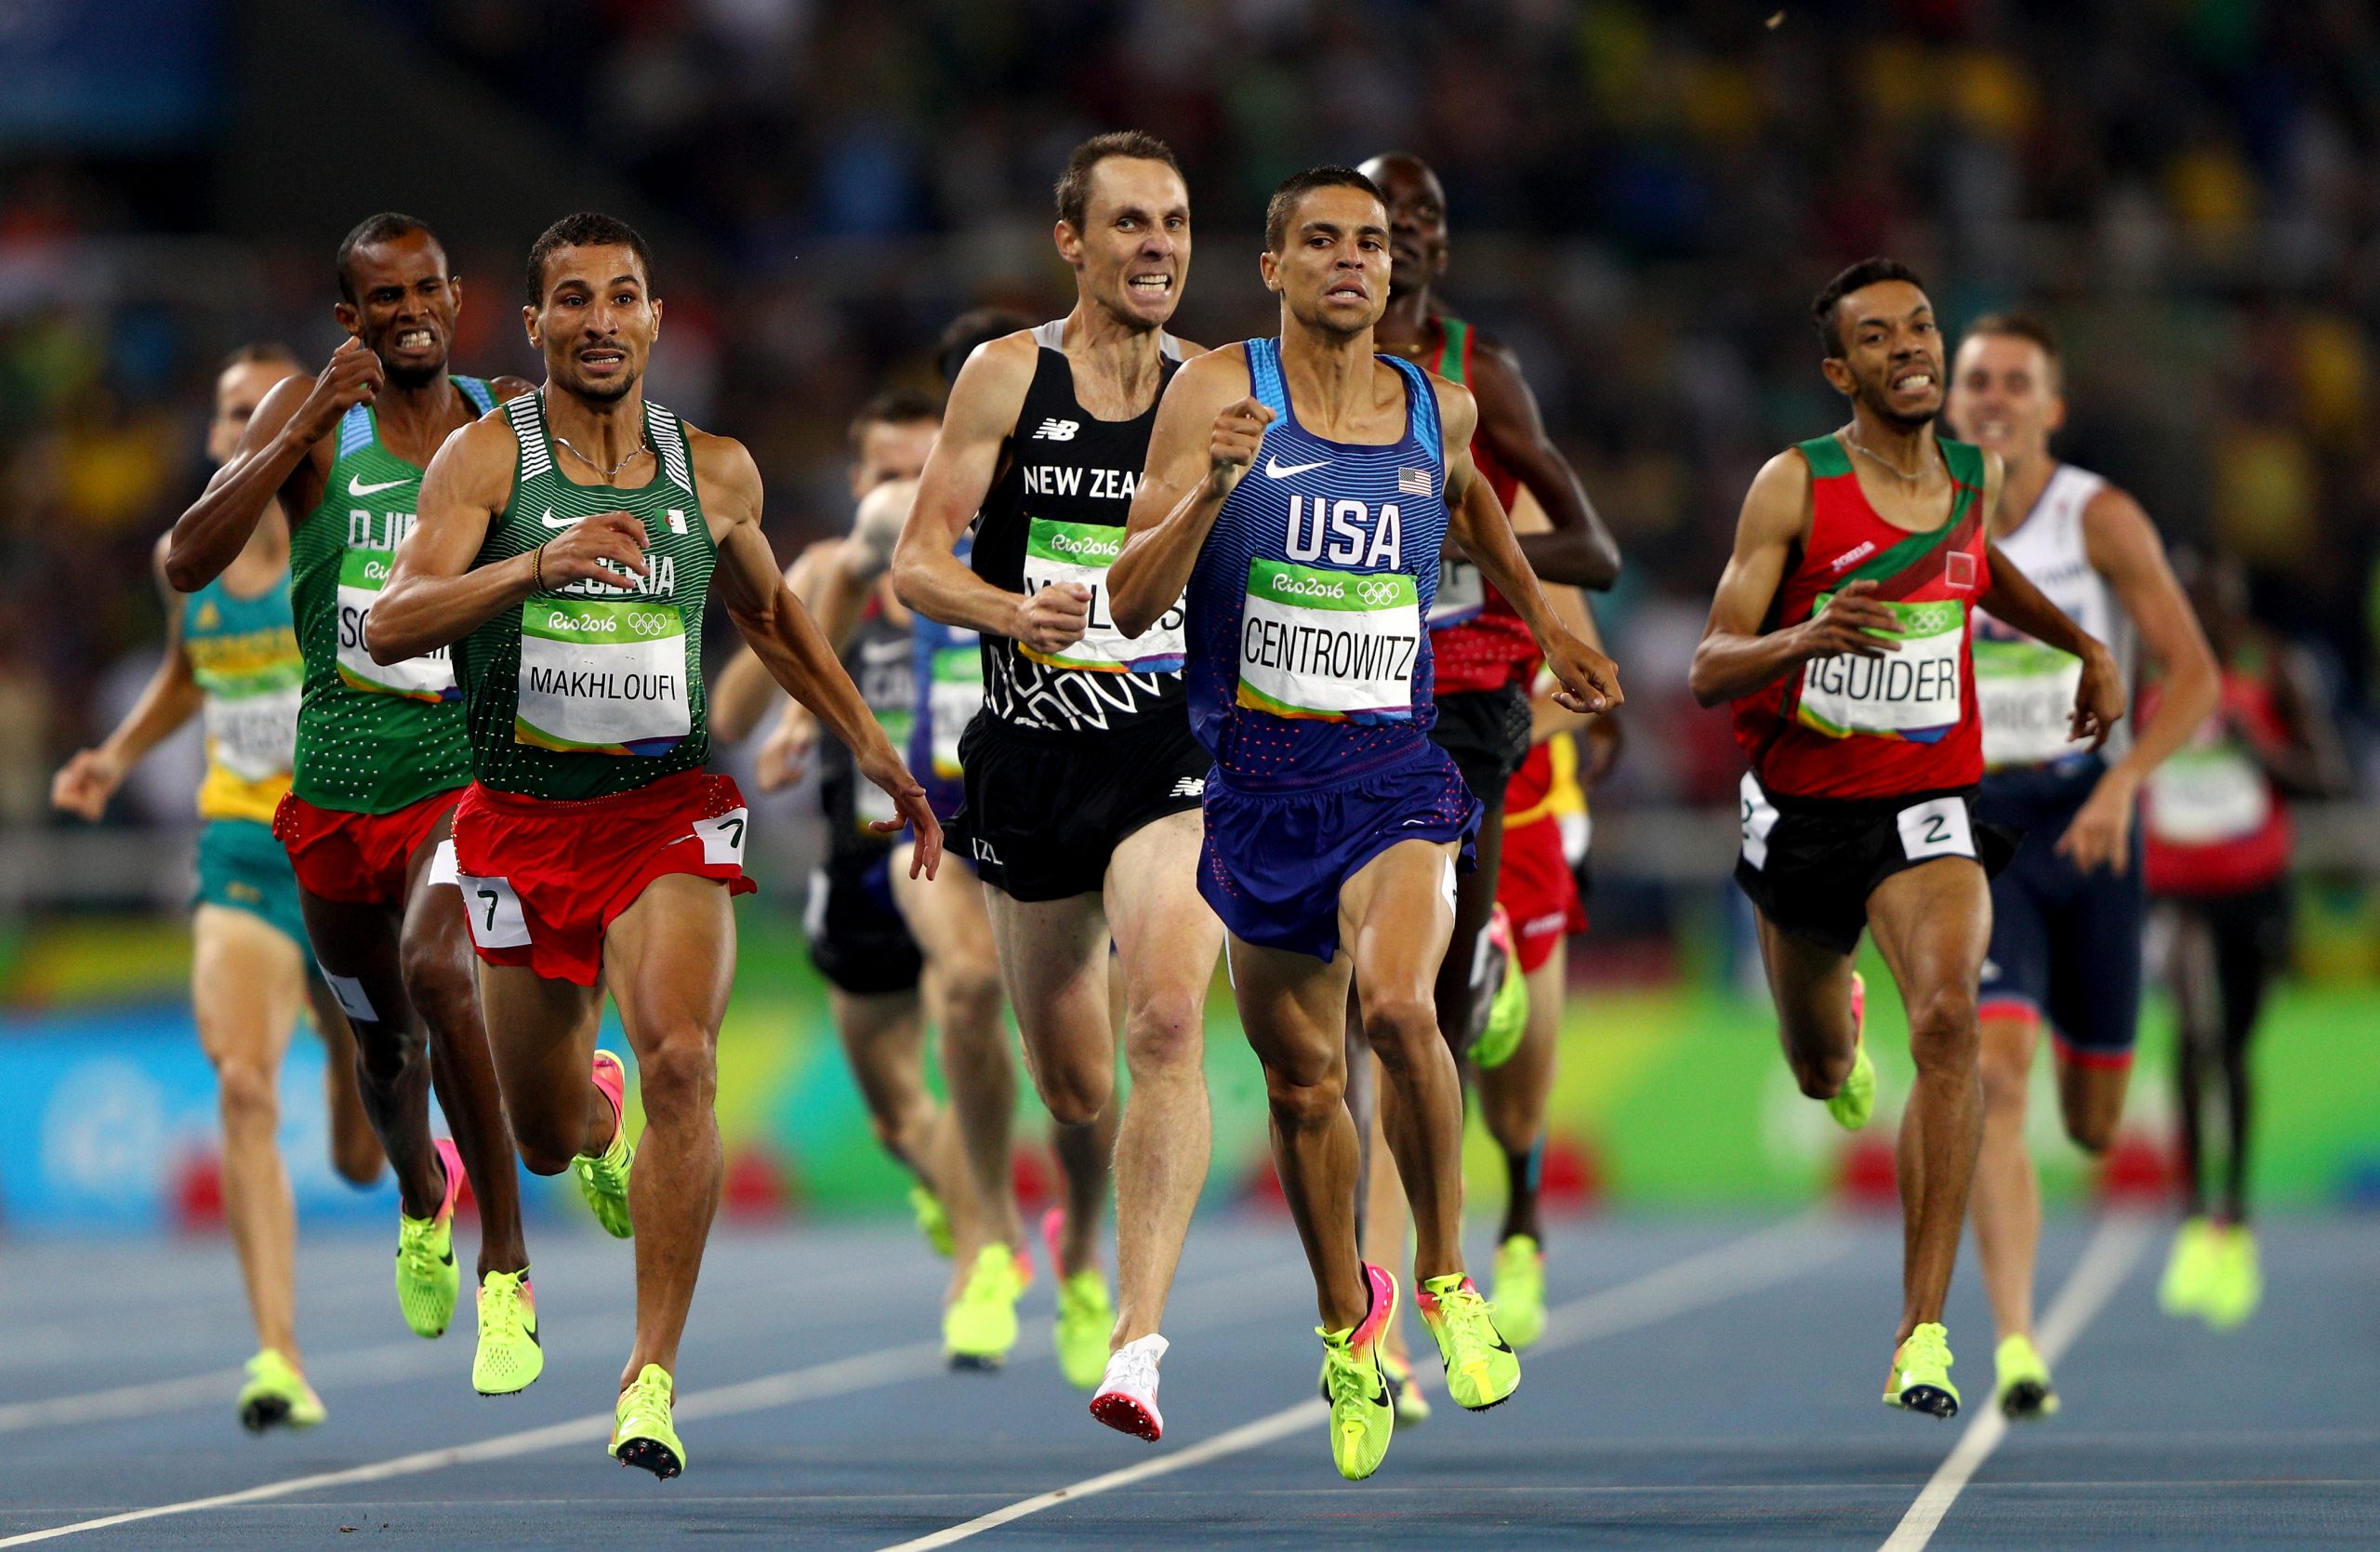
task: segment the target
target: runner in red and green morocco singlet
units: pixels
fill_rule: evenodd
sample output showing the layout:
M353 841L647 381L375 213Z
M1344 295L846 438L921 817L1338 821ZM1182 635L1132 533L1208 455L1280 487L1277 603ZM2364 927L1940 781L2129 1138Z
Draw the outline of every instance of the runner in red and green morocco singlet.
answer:
M290 599L305 669L291 788L274 815L273 834L288 851L311 948L356 1032L359 1092L401 1187L396 1289L407 1325L426 1338L442 1335L452 1319L461 1282L452 1252L452 1215L467 1174L477 1179L482 1228L474 1386L485 1395L521 1391L542 1371L510 1146L480 1015L446 824L468 774L459 699L443 657L379 667L362 651L363 623L414 514L423 468L447 436L526 384L450 376L447 359L462 290L434 233L414 218L386 212L361 222L339 245L337 321L350 335L320 375L283 381L258 405L231 457L171 533L165 567L174 587L196 591L230 565L273 502L292 516ZM433 1077L454 1141L432 1140L427 1106Z
M1758 934L1788 1061L1803 1089L1848 1128L1863 1125L1874 1105L1874 1070L1859 1038L1865 998L1852 964L1860 934L1871 927L1910 1013L1914 1080L1904 1116L1899 1175L1905 1212L1904 1302L1884 1397L1887 1403L1946 1417L1959 1407L1942 1316L1980 1134L1977 993L1990 916L1987 877L2013 850L2009 837L1975 824L1971 803L1984 766L1969 645L1974 607L2083 661L2071 723L2077 736L2102 741L2122 710L2122 681L2109 650L2077 629L2013 567L1999 564L1983 527L2003 478L1997 457L1935 435L1946 383L1940 334L1920 281L1897 261L1871 258L1837 275L1813 304L1829 382L1852 402L1849 426L1772 458L1752 483L1689 681L1703 705L1733 701L1737 736L1752 768L1743 781L1739 882L1758 908Z
M539 1174L575 1169L592 1208L615 1235L637 1234L637 1332L618 1398L610 1453L666 1479L686 1463L671 1417L677 1350L721 1187L714 1047L734 962L731 895L751 889L740 868L748 816L734 781L710 772L700 656L703 607L716 570L733 619L771 673L851 749L861 776L885 790L918 835L912 868L933 872L941 833L929 805L826 641L785 586L760 527L761 482L742 444L700 432L642 395L641 376L663 317L643 239L614 218L580 213L549 227L529 253L527 327L547 365L548 382L446 442L424 479L418 523L365 627L371 659L385 666L452 644L467 699L474 781L457 808L454 834L505 1102L525 1162ZM625 1134L623 1069L594 1044L607 990L636 1057L647 1121L640 1158Z

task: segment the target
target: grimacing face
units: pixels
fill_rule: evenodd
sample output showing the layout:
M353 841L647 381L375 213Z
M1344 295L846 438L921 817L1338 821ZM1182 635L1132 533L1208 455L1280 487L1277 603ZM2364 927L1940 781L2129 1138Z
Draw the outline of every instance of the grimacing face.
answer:
M1946 386L1940 332L1930 302L1920 288L1904 280L1880 281L1844 295L1837 305L1833 321L1844 353L1825 360L1823 371L1838 391L1868 406L1879 418L1908 429L1926 424L1942 412Z
M218 467L227 461L237 448L239 439L261 401L273 387L289 377L298 375L299 368L292 362L277 360L242 362L226 368L217 378L212 412L208 425L206 447L209 460Z
M855 500L881 485L897 481L915 482L920 478L939 429L939 422L923 418L911 420L874 420L864 428L851 470L851 492Z
M1375 324L1386 309L1390 289L1389 220L1380 201L1364 190L1350 186L1329 186L1308 191L1299 200L1280 250L1263 255L1262 269L1267 287L1280 295L1291 316L1306 325L1335 334L1354 335Z
M357 301L339 303L335 311L339 321L379 358L390 383L416 389L434 380L446 366L462 298L460 281L452 274L443 250L430 232L416 229L382 243L363 245L351 252L348 276Z
M1091 167L1081 230L1061 220L1054 235L1061 256L1077 272L1083 296L1130 327L1151 330L1163 327L1178 307L1191 257L1189 198L1182 177L1164 162L1144 158L1109 155Z
M2064 422L2066 410L2056 366L2039 342L2018 335L1977 332L1964 338L1955 358L1946 415L1959 438L2000 453L2005 460L2019 462L2045 457L2050 437Z
M559 248L545 260L544 297L539 306L523 310L530 339L544 354L549 375L557 385L578 397L597 403L617 402L632 391L643 374L662 322L662 301L650 296L646 273L634 250L623 245L594 245Z

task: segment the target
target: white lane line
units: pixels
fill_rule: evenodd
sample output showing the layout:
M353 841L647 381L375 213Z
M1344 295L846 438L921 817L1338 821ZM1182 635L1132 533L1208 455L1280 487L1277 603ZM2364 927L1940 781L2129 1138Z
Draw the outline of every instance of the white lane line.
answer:
M0 1405L0 1433L138 1417L219 1402L228 1405L246 1373L239 1367L60 1397ZM403 1379L453 1364L444 1352L416 1339L323 1355L309 1365L309 1377L323 1385L357 1386Z
M1851 1238L1847 1229L1829 1213L1811 1213L1702 1252L1627 1282L1564 1304L1550 1312L1546 1333L1529 1350L1530 1359L1648 1325L1791 1280L1841 1254ZM1312 1398L1174 1453L1015 1502L958 1525L880 1549L884 1552L932 1552L1064 1503L1069 1503L1257 1448L1327 1420L1328 1405Z
M2040 1324L2037 1342L2045 1362L2057 1362L2123 1283L2151 1240L2156 1227L2147 1217L2127 1215L2104 1218ZM2004 1438L2010 1424L1996 1405L1986 1399L1949 1456L1936 1471L1883 1546L1881 1552L1923 1552L1968 1482Z

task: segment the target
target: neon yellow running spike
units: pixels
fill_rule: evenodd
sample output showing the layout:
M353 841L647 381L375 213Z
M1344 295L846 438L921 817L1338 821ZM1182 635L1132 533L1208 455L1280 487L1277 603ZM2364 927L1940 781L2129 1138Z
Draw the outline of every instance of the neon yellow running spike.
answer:
M1997 1403L2003 1415L2014 1421L2038 1421L2056 1415L2060 1402L2053 1386L2049 1368L2030 1338L2018 1333L2002 1340L1995 1352Z
M1515 1351L1525 1349L1541 1337L1547 1319L1542 1253L1537 1240L1529 1235L1513 1235L1500 1244L1494 1267L1492 1306L1497 1327Z
M2252 1232L2244 1224L2231 1224L2216 1231L2213 1259L2214 1270L2203 1312L2211 1330L2230 1331L2251 1318L2260 1302L2263 1287L2257 1247Z
M1490 1005L1484 1028L1471 1053L1474 1064L1485 1070L1501 1067L1517 1052L1525 1036L1529 1004L1526 977L1517 957L1510 920L1503 905L1496 905L1485 935L1491 952L1500 953L1503 962L1501 982Z
M2160 1305L2166 1313L2179 1319L2204 1315L2209 1307L2217 1273L2216 1229L2207 1217L2198 1216L2187 1220L2177 1233L2160 1287Z
M465 1177L459 1155L451 1140L439 1137L433 1146L445 1173L444 1196L436 1212L429 1219L414 1219L400 1210L400 1237L395 1260L395 1286L402 1314L412 1331L427 1339L441 1337L451 1322L459 1293L459 1271L453 1253L452 1233L454 1209Z
M945 1259L952 1257L955 1250L954 1235L946 1211L937 1195L922 1184L913 1184L908 1193L917 1227L935 1254Z
M593 1082L613 1108L616 1126L602 1156L580 1155L574 1160L574 1170L588 1207L603 1228L615 1238L632 1238L633 1227L628 1194L634 1154L625 1125L625 1071L616 1055L598 1049L593 1059Z
M1866 1000L1864 979L1854 971L1852 1002L1855 1025L1855 1058L1853 1067L1839 1091L1825 1102L1830 1115L1844 1130L1856 1131L1863 1127L1872 1115L1876 1095L1876 1073L1864 1041L1864 1018Z
M519 1274L491 1271L483 1278L478 1295L479 1339L472 1370L473 1387L483 1396L511 1395L522 1391L540 1375L544 1363L533 1291L525 1267Z
M671 1375L658 1365L647 1363L620 1395L615 1411L615 1425L609 1445L609 1453L622 1463L652 1472L658 1479L667 1479L681 1473L687 1459L685 1449L674 1430L672 1413L674 1386Z
M1468 1410L1483 1411L1502 1403L1516 1390L1521 1377L1519 1360L1500 1331L1489 1306L1466 1275L1451 1274L1421 1281L1416 1298L1424 1323L1439 1346L1450 1398Z
M245 1363L246 1379L236 1399L241 1425L251 1433L261 1434L278 1426L298 1432L323 1423L327 1413L322 1401L297 1368L279 1351L266 1347Z
M1109 1339L1117 1318L1103 1274L1095 1267L1062 1279L1056 1291L1057 1309L1052 1340L1061 1370L1067 1381L1078 1389L1094 1390L1104 1378L1109 1352Z
M1018 1339L1017 1303L1025 1285L1015 1253L1007 1245L993 1243L983 1246L959 1295L945 1311L943 1326L945 1354L953 1369L997 1370L1003 1364Z
M1948 1375L1953 1360L1945 1328L1938 1322L1921 1323L1896 1351L1892 1378L1883 1398L1884 1404L1948 1419L1956 1415L1960 1405L1959 1392Z

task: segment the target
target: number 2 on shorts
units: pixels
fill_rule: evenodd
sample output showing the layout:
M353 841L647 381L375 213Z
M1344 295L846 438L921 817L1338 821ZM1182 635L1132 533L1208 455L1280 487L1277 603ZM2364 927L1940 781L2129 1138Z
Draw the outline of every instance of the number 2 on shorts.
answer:
M1976 857L1966 803L1956 796L1937 799L1904 809L1897 815L1897 826L1906 858L1914 861L1947 856Z

